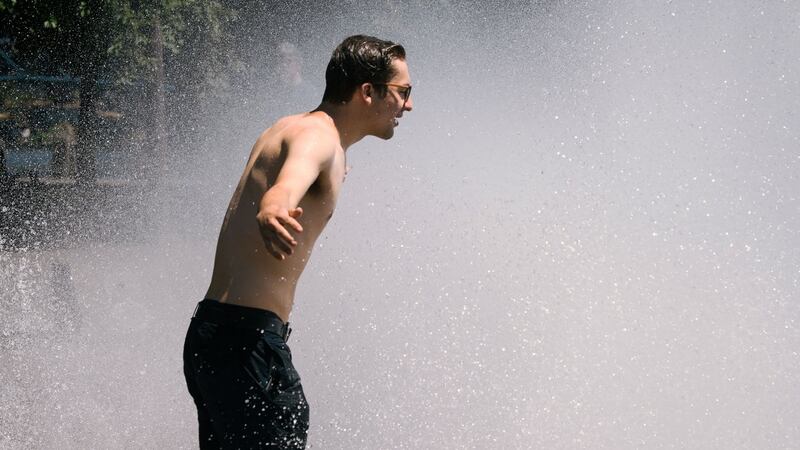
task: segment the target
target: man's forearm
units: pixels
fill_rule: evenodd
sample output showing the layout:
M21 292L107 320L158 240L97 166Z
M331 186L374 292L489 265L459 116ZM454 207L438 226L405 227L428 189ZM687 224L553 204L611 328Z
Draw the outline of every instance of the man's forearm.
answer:
M267 190L267 191L262 198L259 205L259 211L262 211L271 206L289 210L295 208L298 204L292 204L292 196L290 190L281 185L276 185Z

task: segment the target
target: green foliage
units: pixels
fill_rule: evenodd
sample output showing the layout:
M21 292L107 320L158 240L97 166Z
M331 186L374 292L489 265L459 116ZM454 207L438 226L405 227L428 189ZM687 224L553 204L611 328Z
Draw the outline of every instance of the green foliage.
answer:
M153 25L159 22L165 57L172 61L184 60L198 52L205 61L207 70L219 71L225 68L222 58L214 57L215 50L224 53L225 38L229 33L229 25L235 17L235 11L216 0L0 0L0 22L10 24L10 29L5 31L15 42L15 49L22 65L35 72L52 73L62 71L77 75L80 65L95 62L101 64L104 79L120 82L148 79L152 72ZM86 34L95 37L94 45L87 45Z
M166 135L187 145L194 137L190 131L200 118L203 107L226 95L218 86L228 84L241 66L236 60L235 41L231 39L236 12L221 0L0 0L0 23L9 26L0 31L0 37L10 37L13 44L12 54L17 63L30 74L48 76L22 82L12 81L0 86L0 109L10 113L13 121L25 121L27 113L51 106L55 110L72 112L62 120L76 131L75 178L86 181L95 178L94 150L110 146L108 136L124 136L125 146L143 149L152 165L165 159L163 148L166 140L153 138ZM28 142L49 146L57 142L61 132L49 122L33 122ZM120 113L124 120L104 125L97 111ZM148 171L143 162L136 171Z
M108 56L117 61L117 74L121 80L128 81L147 77L152 67L152 45L154 16L158 16L165 58L174 62L193 56L204 60L212 71L224 70L224 63L209 57L213 52L202 52L201 48L206 50L224 48L227 25L235 15L233 11L227 8L218 1L182 0L164 0L148 8L132 9L130 1L118 0L113 12L113 21L117 24L117 31L112 38L108 50ZM192 75L181 72L181 76ZM198 55L198 49L203 53Z
M17 2L16 0L0 0L0 13L5 13L5 12L13 10Z

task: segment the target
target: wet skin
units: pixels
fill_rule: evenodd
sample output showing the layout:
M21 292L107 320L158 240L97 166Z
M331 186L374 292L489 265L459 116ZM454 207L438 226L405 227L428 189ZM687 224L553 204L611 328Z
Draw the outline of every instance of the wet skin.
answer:
M206 297L222 302L270 310L287 322L292 308L297 282L309 259L316 241L333 214L346 171L345 152L348 147L368 134L385 139L391 138L403 112L412 110L411 99L404 106L402 97L393 87L387 87L385 95L378 95L374 87L367 83L358 88L349 102L342 105L322 104L316 111L282 118L259 137L252 150L243 174L230 202L219 236L212 279ZM396 73L389 82L410 86L410 79L405 61L397 60L392 63Z

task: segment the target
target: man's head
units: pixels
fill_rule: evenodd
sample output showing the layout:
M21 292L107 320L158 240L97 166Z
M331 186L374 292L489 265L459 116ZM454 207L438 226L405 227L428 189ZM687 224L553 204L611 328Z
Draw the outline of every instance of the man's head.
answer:
M364 83L370 83L379 84L388 82L396 74L392 63L396 60L405 60L405 50L401 45L369 36L355 35L347 38L334 50L326 70L326 87L323 97L323 101L334 103L345 103L350 100L355 90ZM381 94L385 94L385 85L375 86Z
M401 45L368 36L359 35L346 38L334 51L326 71L327 86L323 98L323 102L345 105L362 117L361 123L364 134L372 135L385 139L391 138L398 123L397 119L403 116L403 112L412 110L411 89L411 82L405 58L405 50Z

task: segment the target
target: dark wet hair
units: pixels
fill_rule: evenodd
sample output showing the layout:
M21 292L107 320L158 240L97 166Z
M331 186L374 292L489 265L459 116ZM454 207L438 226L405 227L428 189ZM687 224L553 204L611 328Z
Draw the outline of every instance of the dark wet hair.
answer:
M356 35L347 38L337 46L332 55L326 70L326 87L323 97L323 101L334 102L345 102L349 101L355 89L363 83L387 83L395 73L391 65L395 59L405 60L405 51L402 45L370 36ZM385 94L385 86L376 86L376 90Z

